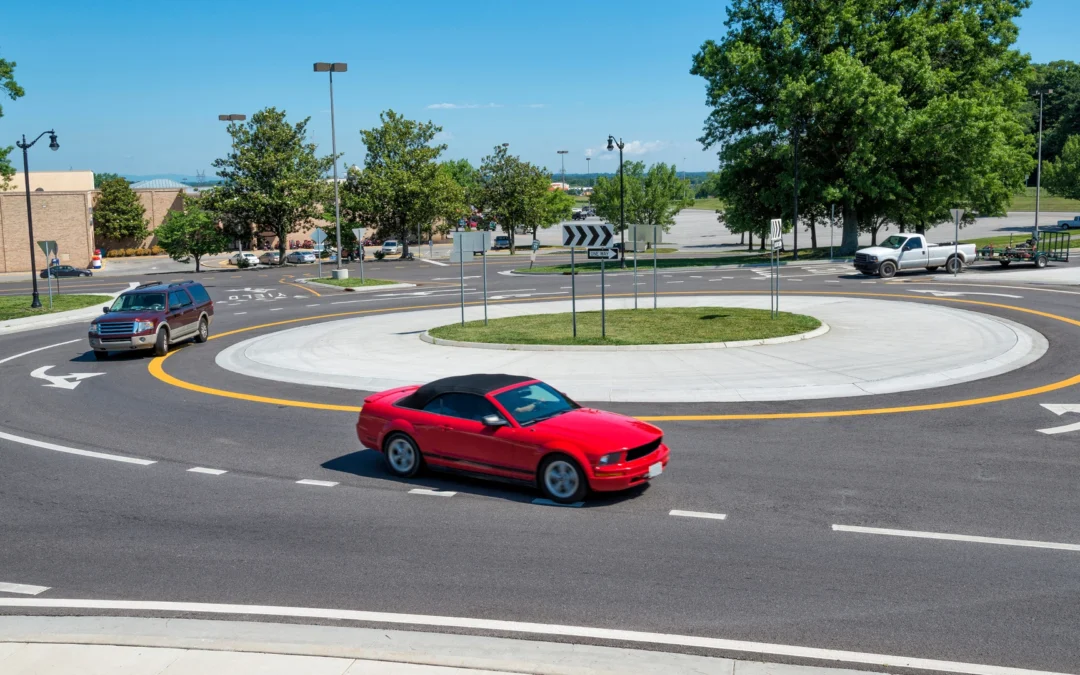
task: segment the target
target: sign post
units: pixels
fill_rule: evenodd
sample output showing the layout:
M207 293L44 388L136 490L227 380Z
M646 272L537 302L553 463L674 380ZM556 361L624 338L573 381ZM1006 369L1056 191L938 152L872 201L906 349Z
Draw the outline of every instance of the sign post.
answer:
M454 248L451 254L451 262L454 255L459 258L460 280L461 324L465 325L464 278L464 262L466 254L481 253L484 257L483 263L484 273L483 289L485 325L487 325L487 301L486 252L490 245L490 231L459 231L454 233Z
M49 309L53 310L52 278L53 280L53 258L58 256L58 249L57 242L53 240L46 240L37 242L44 254L46 259L47 280L49 296ZM59 281L57 278L57 291L59 294Z
M360 271L361 283L363 284L365 280L364 275L364 265L363 242L363 236L364 230L361 228L353 228L352 231L357 241L358 248L360 252Z
M770 259L771 267L770 274L772 282L771 287L771 300L770 304L771 318L777 318L779 310L780 253L783 247L782 236L782 219L772 219L770 222Z
M572 307L573 334L576 339L576 311L575 248L581 246L588 247L588 258L600 257L601 263L601 317L602 337L606 336L606 319L605 310L606 304L604 284L605 272L605 262L609 255L597 253L594 257L594 251L601 251L606 250L611 252L610 245L614 236L613 225L605 224L578 225L566 224L562 226L563 246L569 246L571 251Z
M831 204L830 231L830 263L833 259L833 237L835 226L835 204Z
M530 264L530 268L531 270L536 260L536 257L539 246L539 241L534 238L531 245Z
M637 268L637 224L633 225L632 238L634 249L633 272L634 294L634 306L635 310L638 309ZM623 251L625 257L625 250L624 252Z
M321 272L321 255L324 249L323 242L326 240L327 236L322 229L316 228L312 234L312 239L315 243L314 250L316 254L318 265L318 277L322 279ZM340 250L338 253L340 257Z
M958 273L962 265L958 253L958 239L959 223L965 212L965 209L951 209L950 211L954 218L955 227L954 242L954 256L955 260L952 271L954 278Z
M657 310L657 270L658 266L657 251L657 226L653 225L653 259L654 267L653 280L654 310Z

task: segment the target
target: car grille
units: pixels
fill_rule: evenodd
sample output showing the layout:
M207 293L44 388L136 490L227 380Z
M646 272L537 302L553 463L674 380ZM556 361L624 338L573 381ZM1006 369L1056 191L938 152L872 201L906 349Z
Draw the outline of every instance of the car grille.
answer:
M98 324L98 332L102 335L107 335L130 334L134 332L134 322L103 322Z
M645 445L630 449L626 453L626 461L633 461L644 457L657 450L662 442L662 437L658 437L657 439Z
M868 264L872 263L870 255L866 254L857 253L855 256L855 264Z

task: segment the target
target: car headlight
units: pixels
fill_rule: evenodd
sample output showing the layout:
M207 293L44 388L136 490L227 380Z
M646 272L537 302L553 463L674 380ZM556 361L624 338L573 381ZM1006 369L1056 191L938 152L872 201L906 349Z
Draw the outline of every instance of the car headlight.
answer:
M600 457L597 463L598 466L611 466L620 463L623 452L616 452L607 454Z
M877 262L878 261L878 257L876 256L870 256L870 260L873 262Z
M149 331L154 329L154 321L136 321L135 324L135 332L140 332Z
M99 332L99 324L95 323L92 323L89 328L89 333L92 334L98 334Z

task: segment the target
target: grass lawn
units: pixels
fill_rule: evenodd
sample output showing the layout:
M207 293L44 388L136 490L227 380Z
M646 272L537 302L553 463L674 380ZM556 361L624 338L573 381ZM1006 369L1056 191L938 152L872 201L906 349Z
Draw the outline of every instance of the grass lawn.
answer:
M971 239L961 239L961 243L971 244L975 244L977 248L988 246L1002 247L1005 246L1016 246L1022 244L1031 237L1031 233L1018 232L1012 235L1005 235L990 237ZM1070 247L1080 246L1080 232L1070 233Z
M1080 201L1062 198L1050 195L1043 188L1040 203L1040 212L1066 212L1075 211L1080 214ZM1025 192L1014 196L1011 205L1006 210L1020 212L1035 212L1036 192L1035 188L1026 188Z
M369 278L365 278L362 282L359 277L350 277L345 279L323 278L310 279L314 282L346 288L377 286L400 283L395 281Z
M703 198L695 199L693 208L698 209L716 210L722 208L723 204L720 199L711 197L709 198Z
M685 258L674 257L658 258L657 268L664 269L687 268L750 264L766 264L770 261L767 253L730 254L722 256ZM515 269L516 273L555 274L570 274L570 264L565 264ZM800 249L799 261L827 260L830 256L828 247L815 249ZM576 273L600 273L600 262L584 262L576 264ZM652 269L651 251L645 254L639 253L638 264L638 271ZM618 271L620 267L618 261L607 262L606 269L610 271ZM790 262L791 252L781 254L781 262ZM628 269L632 267L632 255L626 259Z
M8 320L36 316L99 305L103 306L112 302L112 297L105 295L70 295L66 294L53 296L53 310L49 310L48 292L43 292L39 294L43 307L40 309L29 309L32 299L31 295L7 296L0 296L0 320Z
M488 326L479 321L443 326L429 331L433 337L462 341L507 344L602 345L675 344L738 341L786 336L810 331L820 326L820 321L812 317L782 312L773 320L768 310L716 307L610 310L606 314L606 339L601 339L601 312L581 312L577 313L578 339L573 339L570 313L521 316L491 320Z

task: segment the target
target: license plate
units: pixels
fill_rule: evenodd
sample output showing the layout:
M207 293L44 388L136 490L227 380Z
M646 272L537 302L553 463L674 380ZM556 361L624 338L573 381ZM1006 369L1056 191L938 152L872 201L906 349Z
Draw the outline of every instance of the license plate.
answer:
M661 475L663 468L663 464L660 462L650 465L647 475L649 479Z

